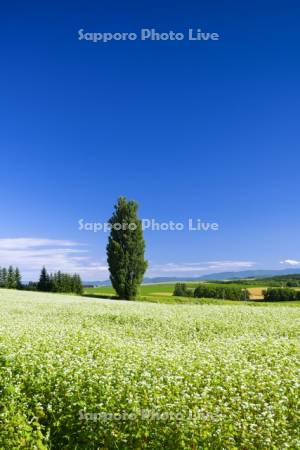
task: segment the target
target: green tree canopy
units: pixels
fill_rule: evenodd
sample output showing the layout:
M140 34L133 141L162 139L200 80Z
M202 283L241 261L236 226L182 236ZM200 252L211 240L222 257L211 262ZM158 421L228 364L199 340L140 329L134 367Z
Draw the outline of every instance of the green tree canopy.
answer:
M115 207L114 213L109 221L111 228L107 248L107 257L110 274L110 279L115 290L120 298L131 300L136 298L139 286L141 283L147 267L147 262L144 257L145 249L145 242L143 236L142 224L137 214L138 208L138 204L134 201L129 201L124 197L120 197Z

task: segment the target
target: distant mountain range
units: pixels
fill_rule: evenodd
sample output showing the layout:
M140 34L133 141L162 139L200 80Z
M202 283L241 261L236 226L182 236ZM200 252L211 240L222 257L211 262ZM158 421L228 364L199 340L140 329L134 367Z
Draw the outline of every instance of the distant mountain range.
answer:
M167 283L187 281L193 282L209 280L228 280L246 278L262 278L275 276L280 275L285 275L300 274L300 269L283 269L279 270L251 270L236 272L227 272L213 273L201 276L195 277L152 277L154 278L144 277L143 284ZM111 284L110 280L106 280L104 281L89 281L82 283L86 286L90 285L93 286L110 286Z

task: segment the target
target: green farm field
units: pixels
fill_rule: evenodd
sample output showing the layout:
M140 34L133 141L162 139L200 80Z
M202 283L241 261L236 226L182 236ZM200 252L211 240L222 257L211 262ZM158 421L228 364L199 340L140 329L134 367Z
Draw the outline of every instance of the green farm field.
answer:
M141 285L140 292L140 300L144 300L162 302L176 302L176 300L171 298L174 290L175 283L157 283L155 284L147 284ZM89 295L99 297L112 297L116 295L114 289L110 286L99 286L101 287L90 288L86 288L84 291L85 295ZM263 286L251 285L246 285L235 283L230 285L230 287L238 287L243 289L247 288L250 292L251 297L255 300L262 298L262 291L267 288ZM196 288L199 284L199 282L193 283L187 281L186 285L190 288ZM182 298L179 301L191 303L196 301L193 299ZM220 287L220 284L209 283L210 286L215 286Z
M253 308L252 303L215 301L208 304L183 305L97 299L57 294L15 291L0 289L0 296L0 412L0 448L5 450L26 449L94 450L99 449L169 449L256 450L299 449L299 330L300 313L299 302L293 302L295 307L284 304L263 304Z
M174 283L158 283L156 284L147 284L141 285L140 290L140 296L172 296L174 288ZM94 288L86 288L85 291L86 294L97 295L105 295L112 296L116 295L114 289L110 286L102 286ZM195 287L200 283L187 283L189 287Z

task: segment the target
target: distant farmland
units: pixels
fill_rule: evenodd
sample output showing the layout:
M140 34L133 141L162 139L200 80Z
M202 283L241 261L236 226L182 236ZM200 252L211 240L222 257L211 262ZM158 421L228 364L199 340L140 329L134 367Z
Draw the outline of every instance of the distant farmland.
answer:
M174 289L175 283L159 283L155 284L145 284L141 286L140 295L143 299L149 298L149 300L162 299L166 300L172 296ZM112 297L116 295L114 289L110 286L102 286L95 288L85 288L85 294L88 295L103 297ZM229 286L234 287L248 288L250 295L251 300L258 300L263 298L262 291L267 288L267 286L247 285L237 283L233 283ZM196 282L188 282L187 285L191 288L195 288L200 284ZM209 283L210 286L220 286L220 284Z

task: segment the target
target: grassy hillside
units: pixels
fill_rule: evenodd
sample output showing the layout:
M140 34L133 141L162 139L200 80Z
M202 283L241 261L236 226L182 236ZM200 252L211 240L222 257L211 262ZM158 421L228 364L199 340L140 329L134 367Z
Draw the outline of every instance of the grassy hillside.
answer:
M299 438L297 418L299 387L298 369L300 309L271 304L254 308L245 303L235 304L171 305L91 299L62 295L0 290L0 340L1 344L0 373L1 397L0 448L7 449L29 448L34 449L94 450L99 449L198 449L299 449Z

